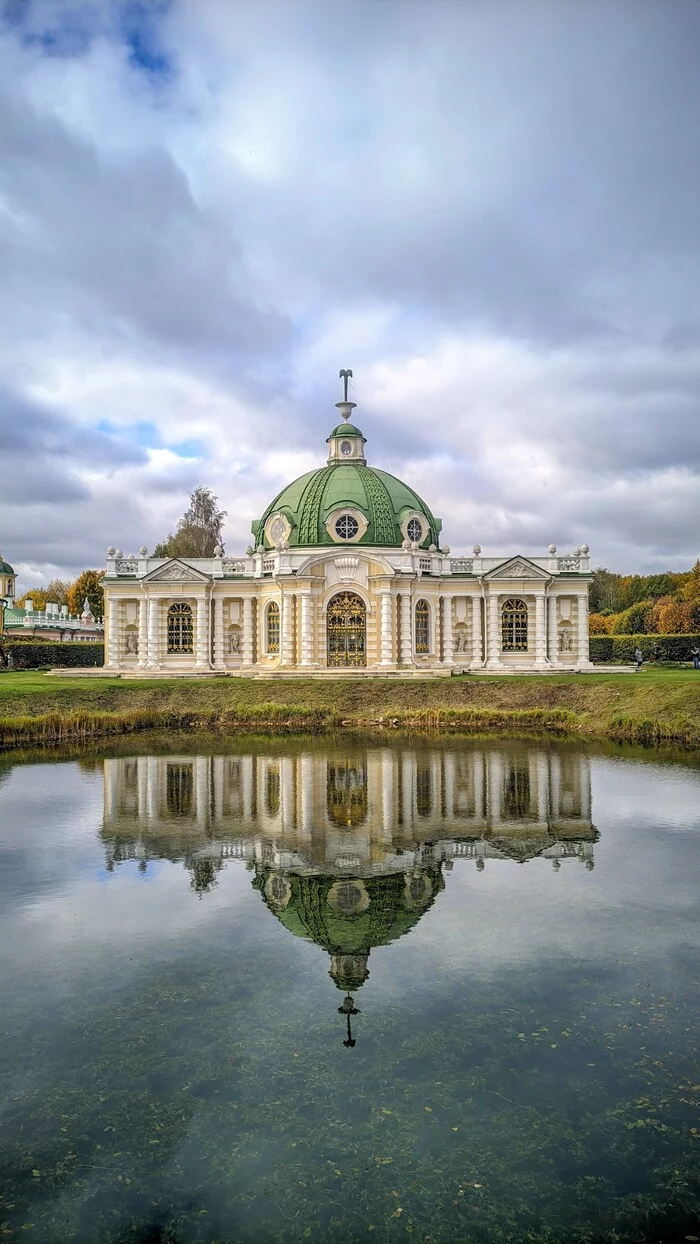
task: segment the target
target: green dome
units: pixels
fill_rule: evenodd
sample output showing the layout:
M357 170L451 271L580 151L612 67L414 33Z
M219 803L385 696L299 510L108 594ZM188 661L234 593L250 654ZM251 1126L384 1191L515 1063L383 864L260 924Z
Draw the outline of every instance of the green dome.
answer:
M14 570L11 565L2 560L2 558L0 555L0 574L5 575L9 575L14 576L15 574Z
M271 515L279 513L286 518L291 528L288 538L291 547L346 544L333 540L326 529L326 523L334 511L345 508L361 511L368 523L367 529L355 545L400 547L405 537L400 525L409 514L416 512L425 518L424 535L420 542L421 546L438 545L441 526L425 503L413 489L390 474L359 461L334 463L303 475L281 491L267 508L260 520L251 524L255 540L272 548L272 543L264 534L266 524ZM363 435L352 425L342 424L330 435Z
M343 422L333 429L328 439L335 438L341 438L345 436L357 436L365 440L362 432L357 426L347 422Z

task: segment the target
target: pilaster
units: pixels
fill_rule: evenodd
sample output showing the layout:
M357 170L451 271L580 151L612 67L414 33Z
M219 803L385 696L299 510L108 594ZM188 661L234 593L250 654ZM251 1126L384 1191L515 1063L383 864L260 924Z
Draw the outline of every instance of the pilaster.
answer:
M137 664L139 668L144 668L148 662L148 599L144 594L139 601L138 628L138 643L139 651Z
M558 620L557 597L551 590L548 597L548 638L549 658L551 665L558 664Z
M453 603L453 597L449 595L442 596L442 625L443 629L442 644L442 664L446 666L452 666L454 662L453 619L452 615Z
M301 666L310 667L314 664L313 659L313 601L311 591L306 590L301 593Z
M242 667L249 667L253 665L254 645L253 618L253 601L251 596L247 595L243 598L243 625L242 648Z
M160 663L159 640L159 614L160 602L157 597L148 597L148 639L146 664L148 668L159 668Z
M474 596L472 599L472 664L478 668L482 666L484 662L484 658L482 650L482 619L481 596Z
M499 607L499 598L497 593L489 594L488 601L487 628L487 651L488 655L487 666L491 668L500 668L501 646Z
M412 666L412 610L410 592L406 591L401 594L400 602L401 632L401 664L408 666Z
M545 600L544 591L543 589L535 593L535 666L541 668L547 666L546 634L545 621Z
M393 662L392 611L391 591L387 588L380 591L381 607L381 666L390 666Z
M589 665L589 644L588 621L588 591L577 595L577 665Z
M208 604L207 597L203 595L196 598L196 621L195 644L196 655L195 666L199 668L208 668L211 664L208 653L209 647Z
M224 623L224 606L223 597L216 595L213 599L213 624L214 628L213 641L213 665L216 670L223 670L225 666L225 646Z

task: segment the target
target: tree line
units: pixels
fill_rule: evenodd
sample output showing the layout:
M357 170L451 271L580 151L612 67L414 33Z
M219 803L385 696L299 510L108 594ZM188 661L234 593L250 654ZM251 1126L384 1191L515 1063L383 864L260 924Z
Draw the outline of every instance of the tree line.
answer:
M700 634L700 558L690 570L685 572L670 572L648 576L616 574L603 567L594 570L590 592L590 634Z

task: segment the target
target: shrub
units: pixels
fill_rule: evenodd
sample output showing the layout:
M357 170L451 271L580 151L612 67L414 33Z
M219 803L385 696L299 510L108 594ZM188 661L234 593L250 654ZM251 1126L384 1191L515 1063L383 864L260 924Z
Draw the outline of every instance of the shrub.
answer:
M595 635L590 638L590 660L597 663L622 664L633 661L635 649L638 645L646 661L651 658L653 646L658 643L661 650L661 660L676 662L691 662L690 649L695 646L700 647L700 634L638 634L634 635L613 635L605 636Z
M67 643L30 640L17 640L12 638L2 637L0 641L0 663L11 669L33 669L50 667L63 668L80 668L104 665L104 645L100 643L73 642Z
M632 605L631 607L616 615L612 621L611 634L638 635L647 631L648 619L654 604L650 599Z

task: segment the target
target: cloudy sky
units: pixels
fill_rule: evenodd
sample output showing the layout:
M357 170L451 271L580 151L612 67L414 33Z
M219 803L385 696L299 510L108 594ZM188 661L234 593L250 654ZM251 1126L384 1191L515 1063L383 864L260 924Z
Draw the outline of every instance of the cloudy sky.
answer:
M102 562L110 542L129 552L168 534L198 482L212 487L227 510L227 551L248 544L250 523L285 482L322 462L340 391L338 368L353 367L357 420L368 438L368 459L410 481L444 520L444 537L456 553L478 541L487 552L566 550L586 540L595 563L626 572L686 567L700 552L700 9L695 0L592 0L587 4L401 0L0 0L0 546L25 587Z

